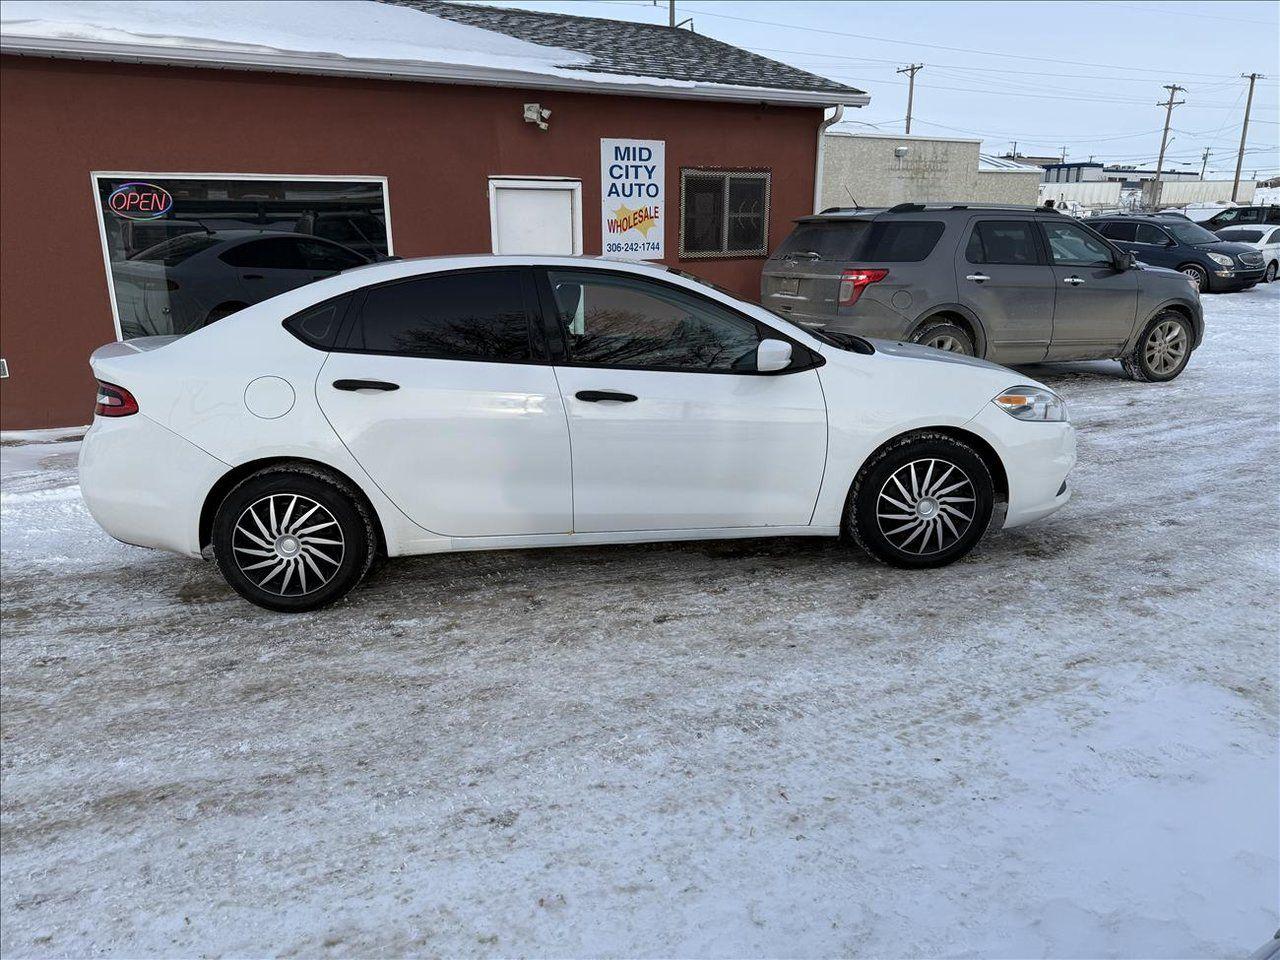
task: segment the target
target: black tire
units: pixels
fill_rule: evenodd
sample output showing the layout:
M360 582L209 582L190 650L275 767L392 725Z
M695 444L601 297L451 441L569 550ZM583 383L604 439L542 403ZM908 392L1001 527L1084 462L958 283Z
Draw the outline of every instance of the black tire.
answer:
M913 343L930 346L946 351L974 357L976 353L973 338L969 332L952 321L940 318L926 321L911 339Z
M1197 264L1192 263L1183 265L1178 268L1179 271L1195 281L1198 290L1202 293L1209 292L1209 275L1207 270L1203 267Z
M265 469L245 479L228 493L215 513L212 537L216 561L228 584L250 602L273 611L298 612L321 608L342 598L364 578L377 553L377 535L371 515L363 500L345 481L321 469L300 465L284 465Z
M1149 321L1138 338L1132 351L1120 360L1128 377L1139 382L1166 382L1175 378L1184 371L1193 351L1194 332L1189 321L1179 313L1172 311L1163 311ZM1156 330L1168 323L1177 323L1182 329L1182 342L1184 346L1179 360L1171 367L1163 366L1159 354L1154 361L1147 348L1148 342L1157 339Z
M1272 261L1267 265L1262 282L1269 283L1273 282L1276 280L1278 269L1280 266L1276 261Z
M991 520L995 496L994 482L983 458L967 443L944 434L922 431L891 441L874 454L859 472L850 491L845 510L844 529L868 554L881 561L901 568L927 568L945 566L969 553L987 530ZM913 487L909 476L914 472L917 486ZM913 488L920 494L912 499Z

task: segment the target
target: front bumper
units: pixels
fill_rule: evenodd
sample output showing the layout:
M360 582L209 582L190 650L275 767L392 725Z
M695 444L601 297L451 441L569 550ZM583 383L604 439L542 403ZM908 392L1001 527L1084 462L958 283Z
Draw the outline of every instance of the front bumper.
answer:
M109 535L126 543L200 557L199 521L205 495L230 467L141 413L120 418L96 417L82 444L79 465L81 493L91 515Z
M1010 529L1038 520L1058 510L1070 500L1073 491L1066 477L1076 462L1076 440L1074 428L1068 422L1048 423L1022 421L1012 417L991 403L965 426L985 438L994 447L1004 466L1008 482L1008 507L1003 528Z
M1261 267L1254 269L1219 269L1211 272L1209 282L1209 289L1214 292L1226 292L1240 290L1257 284L1262 281L1266 269Z

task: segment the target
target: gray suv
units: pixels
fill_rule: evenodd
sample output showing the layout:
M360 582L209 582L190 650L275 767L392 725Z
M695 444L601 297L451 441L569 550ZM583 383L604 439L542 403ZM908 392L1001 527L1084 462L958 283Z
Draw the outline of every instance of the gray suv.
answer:
M1135 380L1165 381L1180 374L1204 335L1199 292L1177 271L1147 266L1074 219L1045 208L902 204L888 209L831 209L803 219L764 265L760 302L767 308L810 328L913 342L1005 363L1117 358Z

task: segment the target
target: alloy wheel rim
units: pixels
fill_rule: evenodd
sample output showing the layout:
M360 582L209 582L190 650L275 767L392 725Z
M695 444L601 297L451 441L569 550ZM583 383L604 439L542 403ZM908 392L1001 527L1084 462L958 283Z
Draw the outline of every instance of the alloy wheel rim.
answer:
M1144 358L1149 369L1160 375L1167 374L1177 369L1185 359L1187 346L1187 337L1185 329L1181 323L1171 320L1167 320L1160 323L1153 329L1144 346Z
M1205 280L1206 274L1198 268L1192 267L1187 267L1181 271L1187 276L1195 280L1198 286L1203 286Z
M877 521L880 531L892 546L903 552L923 556L939 553L962 539L973 524L976 513L976 492L968 475L957 465L941 459L930 458L913 461L895 470L881 487L876 502Z
M957 338L950 335L943 334L935 337L927 341L925 345L937 349L949 352L964 354L967 352Z
M345 553L345 543L341 527L331 512L319 502L301 495L285 493L265 496L250 504L237 519L232 536L232 548L239 571L260 589L281 596L303 596L314 592L330 582L340 567Z

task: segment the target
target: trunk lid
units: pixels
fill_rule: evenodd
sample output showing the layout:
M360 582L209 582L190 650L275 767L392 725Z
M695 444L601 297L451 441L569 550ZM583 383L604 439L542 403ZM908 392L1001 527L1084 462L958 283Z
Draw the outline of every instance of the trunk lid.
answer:
M761 304L798 324L824 325L837 317L841 274L858 258L871 220L853 217L842 217L838 219L802 220L766 263L762 272Z

